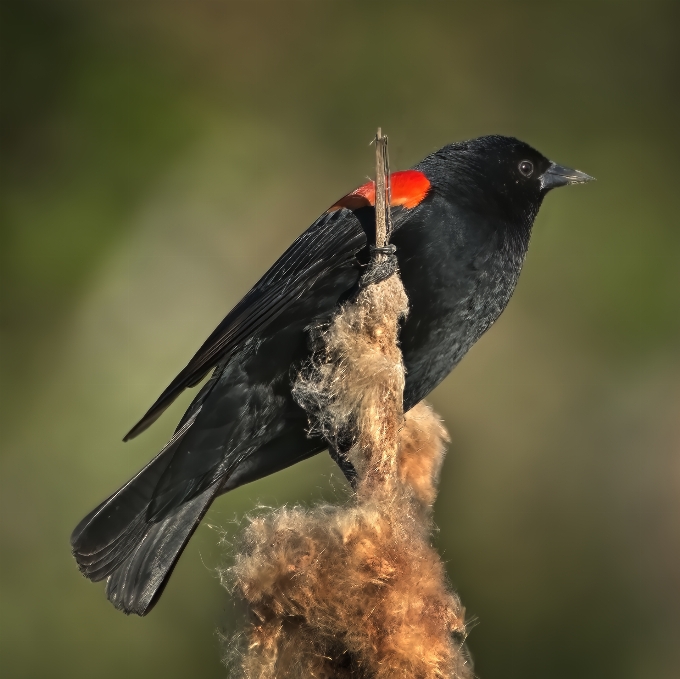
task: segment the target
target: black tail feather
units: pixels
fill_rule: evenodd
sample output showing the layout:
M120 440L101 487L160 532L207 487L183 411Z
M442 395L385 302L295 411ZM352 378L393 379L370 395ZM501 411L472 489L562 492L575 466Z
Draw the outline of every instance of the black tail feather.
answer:
M177 511L160 522L146 525L146 533L123 562L109 575L106 589L107 597L116 608L128 614L146 615L158 600L184 548L218 492L220 484L215 484L196 497L182 505Z
M200 408L182 425L161 452L129 482L84 518L73 531L71 544L74 556L82 573L92 581L98 581L108 578L107 595L114 605L127 613L146 614L154 604L184 547L217 493L220 483L214 484L192 499L169 510L160 520L153 521L150 515L150 506L157 484L170 463L177 448L200 412Z
M92 580L101 580L111 573L133 549L136 542L145 531L144 526L150 502L159 480L171 461L177 447L195 420L197 413L181 427L157 456L125 485L86 516L74 530L71 536L72 551L81 571Z

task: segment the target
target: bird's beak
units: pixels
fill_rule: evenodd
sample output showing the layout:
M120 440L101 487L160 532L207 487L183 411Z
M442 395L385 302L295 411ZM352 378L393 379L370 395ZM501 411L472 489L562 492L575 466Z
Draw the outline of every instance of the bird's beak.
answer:
M562 166L555 163L551 163L547 170L540 176L541 189L547 191L554 188L571 184L581 184L596 180L595 178L583 172Z

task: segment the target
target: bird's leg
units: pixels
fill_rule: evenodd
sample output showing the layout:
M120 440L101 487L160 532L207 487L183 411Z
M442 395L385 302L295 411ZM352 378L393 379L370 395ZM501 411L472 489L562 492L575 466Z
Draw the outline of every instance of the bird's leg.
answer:
M388 278L398 270L398 261L395 254L396 250L396 246L390 244L383 247L377 247L371 246L370 250L371 254L371 258L366 268L359 281L359 288L362 289L372 284L378 283Z
M336 463L349 483L353 490L356 490L358 478L357 471L345 452L340 450L337 446L330 445L329 448L329 453L331 457Z

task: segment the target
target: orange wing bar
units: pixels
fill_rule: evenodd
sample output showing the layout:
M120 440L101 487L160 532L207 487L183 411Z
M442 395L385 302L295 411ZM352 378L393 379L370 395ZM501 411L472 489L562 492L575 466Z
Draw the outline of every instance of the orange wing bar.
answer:
M392 173L390 177L391 187L391 206L402 206L409 209L416 207L426 196L431 186L430 182L424 174L414 169ZM375 182L371 181L361 186L345 196L331 207L329 211L337 210L341 208L355 209L375 205Z

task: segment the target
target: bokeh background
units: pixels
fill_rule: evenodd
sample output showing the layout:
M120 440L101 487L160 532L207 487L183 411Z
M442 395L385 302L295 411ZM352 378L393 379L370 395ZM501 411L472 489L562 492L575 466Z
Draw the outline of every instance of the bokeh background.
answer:
M437 504L438 542L474 626L469 639L479 677L674 678L680 676L680 222L678 218L680 15L678 2L401 3L397 2L149 2L1 0L2 275L1 644L3 676L19 678L224 677L220 631L234 626L234 610L214 571L227 558L239 517L258 503L310 502L342 496L342 481L325 455L219 499L184 555L162 600L147 619L126 618L107 603L102 589L81 578L69 553L68 537L77 520L140 468L168 438L187 398L140 438L124 445L120 440L223 316L300 232L337 198L364 181L374 162L368 144L378 124L390 135L392 168L406 168L446 142L493 132L519 136L555 160L595 175L598 183L551 193L538 218L525 270L509 309L431 398L453 434Z

